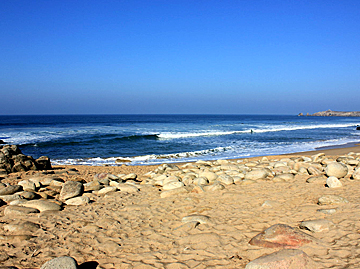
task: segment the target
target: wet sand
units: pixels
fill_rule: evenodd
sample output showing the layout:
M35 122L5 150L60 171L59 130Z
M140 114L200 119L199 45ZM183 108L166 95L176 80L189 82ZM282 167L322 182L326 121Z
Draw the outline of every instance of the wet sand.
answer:
M360 182L347 176L341 179L342 188L326 188L323 182L307 183L308 175L298 173L292 180L286 181L260 180L246 183L240 181L236 184L226 185L223 190L184 193L161 198L162 188L148 184L139 184L139 192L114 192L104 195L88 194L92 203L80 206L65 206L63 210L57 212L47 211L35 214L9 216L4 214L6 205L0 207L0 234L5 235L27 234L35 237L28 239L17 237L0 237L0 252L4 254L2 266L15 266L19 268L39 268L47 261L55 257L70 256L76 259L81 268L243 268L251 261L263 255L272 253L278 249L267 248L250 245L249 241L256 235L272 225L280 223L296 227L304 220L325 219L330 221L335 225L328 230L318 232L304 231L319 240L322 244L304 246L300 248L317 263L318 268L356 268L360 262ZM114 167L56 166L55 171L78 169L77 173L56 174L66 181L73 180L87 182L91 182L97 173L124 174L136 173L139 178L160 166L123 166ZM354 144L350 147L336 148L278 156L270 156L266 158L270 163L300 156L311 156L323 152L331 160L350 153L353 159L359 158L360 146ZM13 232L6 230L7 224L29 221L39 225L39 228L31 231ZM319 197L329 194L339 195L347 199L349 203L323 206L318 204ZM36 172L14 173L1 182L13 184L38 174ZM193 214L205 216L210 220L203 223L183 223L183 218ZM248 163L264 160L263 156L239 161L232 159L229 163ZM321 209L336 209L335 213L329 214L317 211Z

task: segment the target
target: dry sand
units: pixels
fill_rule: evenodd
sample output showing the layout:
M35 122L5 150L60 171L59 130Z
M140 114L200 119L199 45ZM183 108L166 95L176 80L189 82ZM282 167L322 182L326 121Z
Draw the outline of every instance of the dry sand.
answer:
M82 206L67 206L61 211L11 217L3 215L5 206L0 207L0 234L12 234L4 230L4 225L25 220L39 224L40 228L31 233L34 237L28 240L18 239L11 240L0 237L0 259L3 252L8 256L1 266L15 266L19 268L40 268L43 263L53 258L63 256L72 256L85 268L245 268L247 263L265 254L269 254L277 250L253 246L248 243L255 235L274 224L283 223L297 228L303 220L326 219L331 221L336 225L328 231L313 233L306 231L321 241L321 245L309 245L301 248L322 268L360 268L360 181L347 178L342 179L343 187L334 189L326 188L322 183L306 183L308 176L296 175L295 179L289 182L260 181L249 185L229 185L223 190L201 193L188 193L160 199L160 188L145 186L138 193L127 193L117 192L102 196L92 196L93 203ZM75 166L80 174L61 176L66 180L81 178L87 182L91 181L96 173L105 172L115 174L122 173L126 174L133 173L140 175L153 170L158 166L137 166L101 167ZM328 156L339 156L351 152L360 153L360 146L349 147L292 154L288 156L309 156L323 151ZM321 206L317 204L318 198L326 194L335 194L346 198L350 202L342 205ZM182 218L194 214L200 214L210 217L208 222L197 225L181 223ZM14 183L28 177L30 173L17 173L1 181ZM318 212L320 208L337 209L332 215ZM269 156L268 159L280 159L287 156ZM262 206L267 200L272 206Z

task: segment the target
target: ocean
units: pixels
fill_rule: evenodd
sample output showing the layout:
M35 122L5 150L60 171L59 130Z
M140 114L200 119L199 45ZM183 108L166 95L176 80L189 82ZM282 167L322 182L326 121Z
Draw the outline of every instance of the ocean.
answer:
M313 150L317 148L352 143L360 141L360 131L356 131L356 126L360 124L360 118L352 117L306 117L278 115L52 115L50 116L0 116L0 139L6 143L18 145L24 154L35 157L46 156L50 157L52 164L62 165L66 164L81 165L120 165L124 163L131 165L146 165L170 162L186 162L191 161L242 158L266 155L274 155Z

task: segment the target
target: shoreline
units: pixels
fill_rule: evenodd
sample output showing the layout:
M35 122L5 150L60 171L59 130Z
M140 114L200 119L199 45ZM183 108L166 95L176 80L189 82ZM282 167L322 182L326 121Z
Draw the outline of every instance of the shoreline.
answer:
M360 153L360 143L354 143L351 143L328 147L322 147L312 151L308 151L291 153L275 155L265 155L232 159L225 159L228 161L233 161L244 160L255 161L260 160L265 157L271 160L288 157L303 156L311 156L320 153L325 153L326 156L338 156L345 155L351 152ZM154 170L159 167L165 163L145 165L128 165L125 163L121 165L107 166L108 165L101 166L79 165L52 165L56 169L62 168L67 169L73 168L81 170L93 175L97 173L106 172L115 174L118 173L128 174L133 173L139 175L143 175ZM180 166L187 164L193 164L197 162L171 162L166 164L171 164L175 165ZM213 162L216 160L211 160L208 162Z

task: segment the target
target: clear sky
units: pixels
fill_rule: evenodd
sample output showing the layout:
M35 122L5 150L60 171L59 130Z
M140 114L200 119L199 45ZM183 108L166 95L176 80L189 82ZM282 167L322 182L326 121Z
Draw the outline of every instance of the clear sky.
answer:
M0 4L0 114L122 114L153 113L170 114L174 113L201 114L283 114L311 113L327 109L352 111L360 109L360 0L354 0L215 0L95 0L2 0Z

